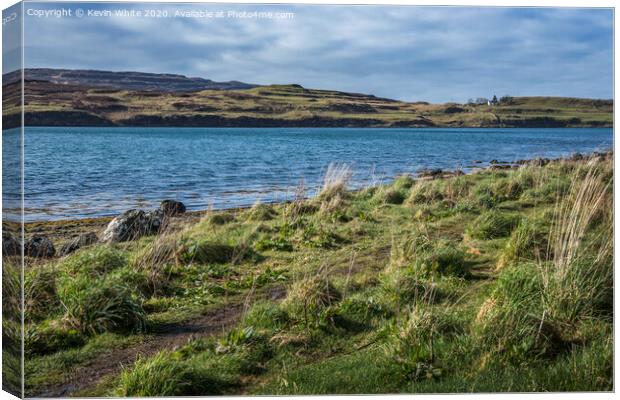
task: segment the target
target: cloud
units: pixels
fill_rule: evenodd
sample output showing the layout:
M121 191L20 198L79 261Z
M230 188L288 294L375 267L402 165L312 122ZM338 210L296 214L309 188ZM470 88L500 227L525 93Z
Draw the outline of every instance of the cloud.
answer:
M167 12L195 10L279 11L294 12L296 17L291 20L164 18L26 18L26 65L30 67L82 68L177 73L223 81L236 80L262 84L279 83L298 83L307 87L354 91L407 100L448 101L463 101L470 97L510 94L515 95L548 95L612 98L613 54L612 46L613 14L611 9L589 9L357 6L217 5L191 4L187 5L156 5ZM130 8L137 9L153 6L146 4L117 4L96 6L102 9ZM58 8L57 4L27 4L34 8ZM66 7L89 9L95 5L72 3Z

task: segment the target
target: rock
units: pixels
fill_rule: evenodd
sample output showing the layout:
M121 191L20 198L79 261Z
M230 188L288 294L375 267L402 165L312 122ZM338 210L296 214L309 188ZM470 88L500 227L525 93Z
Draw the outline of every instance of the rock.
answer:
M436 178L441 176L444 172L442 169L438 168L434 169L423 169L418 171L418 176L421 177L427 177Z
M489 167L490 170L502 170L509 169L513 168L513 166L509 164L494 164Z
M538 167L546 166L551 160L547 158L537 158L530 160L528 163L528 165L535 166L540 166Z
M604 152L594 151L589 158L591 159L602 160L613 159L613 152L611 151L606 151Z
M62 246L60 250L60 255L63 256L70 254L81 248L98 242L98 238L95 233L89 232L90 233L81 234L73 239L69 242Z
M185 213L186 209L185 205L181 202L173 200L163 200L160 205L160 210L167 216L172 216Z
M125 212L112 220L106 228L101 238L102 242L113 243L134 240L146 235L158 233L164 224L164 213L160 209L147 212L137 209L132 209Z
M19 242L9 233L3 230L2 237L2 252L3 256L13 256L20 255L21 251Z
M158 233L162 229L166 222L167 216L164 211L160 209L149 211L145 213L146 223L148 230L151 234Z
M585 158L582 154L577 152L578 153L571 154L573 155L568 158L569 161L581 161L585 159Z
M52 242L47 236L35 234L25 243L24 250L25 255L28 256L38 258L46 258L53 257L56 252L54 246Z

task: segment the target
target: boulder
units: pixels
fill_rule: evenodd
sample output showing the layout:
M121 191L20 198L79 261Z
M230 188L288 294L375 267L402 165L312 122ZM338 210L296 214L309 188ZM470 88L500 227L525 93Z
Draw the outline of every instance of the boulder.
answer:
M578 153L571 154L573 155L568 158L569 161L581 161L585 159L585 158L582 154L577 152Z
M60 255L63 256L70 254L81 248L98 242L98 236L94 233L90 232L88 233L80 234L79 236L75 237L70 241L61 247L60 251Z
M159 209L155 209L144 213L145 215L146 225L148 229L149 234L154 234L159 232L163 228L167 221L167 216L163 210Z
M177 201L168 199L169 200L163 200L160 205L160 210L167 216L172 216L182 214L186 212L186 206L181 202Z
M2 252L3 256L13 256L20 255L21 253L20 245L13 235L3 230L2 237Z
M490 170L504 170L509 169L516 168L509 164L494 164L489 167Z
M536 159L529 160L527 164L532 166L536 166L541 167L546 166L551 160L547 158L534 158Z
M438 168L433 168L435 169L422 169L418 171L418 175L419 177L428 178L437 178L442 176L444 172L442 169Z
M145 235L151 235L159 232L164 224L164 213L160 210L156 210L147 212L137 209L132 209L125 212L112 220L106 228L101 238L102 242L111 243L121 242L135 240Z
M56 252L54 246L52 242L47 236L35 234L25 243L24 250L25 255L28 256L38 258L46 258L53 257Z

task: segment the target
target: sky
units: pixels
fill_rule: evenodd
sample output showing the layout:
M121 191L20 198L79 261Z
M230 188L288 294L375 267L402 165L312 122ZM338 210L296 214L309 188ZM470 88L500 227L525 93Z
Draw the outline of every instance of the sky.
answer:
M470 98L509 95L537 95L606 98L613 98L613 11L609 9L364 6L240 5L113 3L98 5L91 3L26 3L24 24L25 38L25 67L39 67L171 73L202 77L218 81L236 80L258 84L300 84L305 87L365 93L407 101L462 102ZM167 18L91 16L87 12L119 9L167 12ZM228 11L286 12L295 14L293 18L228 18ZM224 11L224 18L202 16L180 17L178 12ZM44 10L72 10L71 16L44 15ZM84 11L83 17L75 16L78 8Z

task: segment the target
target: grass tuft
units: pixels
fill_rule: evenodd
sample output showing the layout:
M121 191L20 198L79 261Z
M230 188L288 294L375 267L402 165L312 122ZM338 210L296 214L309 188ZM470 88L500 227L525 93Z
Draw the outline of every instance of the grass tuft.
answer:
M66 317L70 325L81 332L88 334L95 334L108 331L115 332L140 331L145 327L145 314L135 294L125 285L112 279L93 280L85 275L74 278L67 278L60 287L59 296L66 311Z
M224 225L229 223L235 221L235 218L233 214L229 213L219 213L211 215L208 219L209 223L212 225Z
M291 316L295 319L303 322L307 326L317 326L323 321L324 313L327 309L341 300L341 293L335 288L327 277L325 271L310 277L295 282L291 287L286 298L283 303L283 307L288 310Z
M344 164L330 163L325 173L322 186L317 197L321 202L330 201L337 196L344 197L348 195L347 190L350 181L353 175L353 171L350 165Z
M605 310L608 314L612 308L613 296L613 232L612 213L606 212L612 205L611 180L607 170L612 168L611 161L601 164L590 162L584 171L578 171L574 176L568 196L558 203L550 233L550 246L552 257L548 262L542 264L540 270L546 307L551 316L567 321L573 322L581 318L594 316ZM603 218L596 230L591 229L596 216Z
M540 221L529 218L523 218L517 227L511 234L506 244L498 262L498 267L502 267L508 264L516 263L522 260L541 260L546 258L548 247L548 229Z
M269 205L257 202L254 206L251 207L247 214L247 219L250 221L269 221L275 218L277 214L273 207Z
M122 267L127 264L127 258L125 253L118 249L108 245L101 245L92 247L79 251L65 260L60 267L60 269L71 271L73 273L87 273L94 277L102 276L109 272Z
M481 240L490 240L505 237L511 234L512 230L518 225L520 216L502 211L494 209L485 212L473 221L467 229L467 233L473 238Z
M172 396L211 395L220 394L222 389L220 384L217 380L212 378L208 370L190 362L180 359L177 354L166 352L162 352L151 358L138 360L132 370L126 370L121 374L120 382L115 394L120 397L149 397Z

